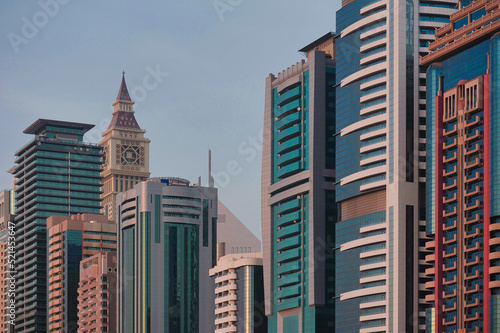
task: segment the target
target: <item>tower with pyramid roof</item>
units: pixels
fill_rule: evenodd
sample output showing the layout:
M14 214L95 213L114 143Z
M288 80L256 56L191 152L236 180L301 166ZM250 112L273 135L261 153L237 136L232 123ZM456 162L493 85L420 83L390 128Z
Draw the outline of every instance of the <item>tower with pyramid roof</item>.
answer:
M140 128L134 116L134 103L130 98L123 73L121 84L116 101L112 104L114 108L112 115L113 117L107 130L102 133L103 140L99 144L104 147L104 165L102 173L103 191L103 213L110 219L116 220L115 215L115 205L116 195L121 192L132 188L135 184L148 178L150 174L149 169L149 146L150 140L144 137L146 131Z

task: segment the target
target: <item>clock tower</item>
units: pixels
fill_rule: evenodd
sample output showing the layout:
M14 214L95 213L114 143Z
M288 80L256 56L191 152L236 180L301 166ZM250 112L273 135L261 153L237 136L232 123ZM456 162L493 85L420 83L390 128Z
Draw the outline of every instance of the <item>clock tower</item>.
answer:
M115 207L116 195L121 192L130 189L137 183L147 179L150 175L149 168L149 146L150 140L144 137L146 131L140 128L135 118L133 107L134 103L130 98L123 73L121 85L116 101L112 104L114 108L112 115L113 117L107 130L102 133L103 140L98 144L103 146L104 158L104 165L102 173L103 193L103 214L112 220L116 220L115 211Z

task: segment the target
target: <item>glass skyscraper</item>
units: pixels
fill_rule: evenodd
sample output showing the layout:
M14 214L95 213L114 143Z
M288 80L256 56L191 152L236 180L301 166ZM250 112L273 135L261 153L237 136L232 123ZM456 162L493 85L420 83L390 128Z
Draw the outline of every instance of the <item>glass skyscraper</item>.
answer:
M425 67L419 65L419 56L428 54L428 42L434 39L435 28L443 26L455 10L456 1L412 0L401 1L385 0L344 0L336 18L336 125L335 202L340 205L335 231L335 332L423 332L425 328L425 284L429 279L418 273L430 267L422 258L425 254L425 236L426 128L426 81Z
M117 195L118 239L118 287L120 291L118 301L118 330L123 333L170 332L186 333L207 332L209 327L213 329L214 298L213 285L209 276L209 269L216 265L217 205L217 188L189 186L189 181L178 178L164 178L139 183L129 190Z
M262 178L262 222L265 310L268 317L269 332L331 332L333 328L334 265L332 249L334 245L334 229L336 218L336 210L334 204L334 160L335 100L334 96L335 68L333 34L329 33L299 51L307 53L308 60L297 63L275 76L271 74L266 80Z
M71 215L81 213L99 213L101 208L101 177L102 149L98 146L83 142L83 136L93 125L55 120L39 119L23 132L27 134L33 134L34 138L16 152L16 166L9 170L15 178L16 250L16 311L16 332L46 332L48 315L47 290L49 283L47 276L47 241L46 218L55 215Z
M450 23L436 31L436 41L430 44L431 53L422 59L423 64L430 65L427 72L428 112L427 159L434 162L428 170L427 195L428 205L436 208L427 215L427 234L433 238L425 245L433 253L425 258L433 267L424 272L432 280L425 285L434 293L425 298L431 306L427 315L428 332L500 332L500 326L500 136L500 1L481 0L462 4L463 8L451 16Z

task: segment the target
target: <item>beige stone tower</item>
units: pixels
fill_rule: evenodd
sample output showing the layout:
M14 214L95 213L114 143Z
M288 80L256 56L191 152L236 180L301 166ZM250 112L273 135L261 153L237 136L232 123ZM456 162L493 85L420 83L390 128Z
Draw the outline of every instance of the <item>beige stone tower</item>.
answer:
M115 206L116 194L132 188L135 184L148 178L150 174L149 169L149 146L150 140L144 137L146 131L140 128L134 116L133 102L128 92L123 73L121 85L116 101L112 104L114 108L113 117L107 130L102 133L103 139L99 144L104 147L104 165L102 173L103 191L103 212L109 219L116 220L115 211Z

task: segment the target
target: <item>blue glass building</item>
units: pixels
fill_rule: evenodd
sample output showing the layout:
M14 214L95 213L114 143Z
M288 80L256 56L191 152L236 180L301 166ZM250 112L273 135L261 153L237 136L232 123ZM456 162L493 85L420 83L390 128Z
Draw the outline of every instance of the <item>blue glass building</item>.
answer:
M425 67L419 66L419 56L428 54L428 42L433 40L435 28L442 26L455 10L456 1L426 1L344 0L336 18L336 126L335 201L339 206L340 215L335 230L335 332L425 332L425 303L423 299L428 292L423 286L430 279L418 274L431 266L420 258L431 252L425 252L425 205L426 159L425 144L426 114Z

